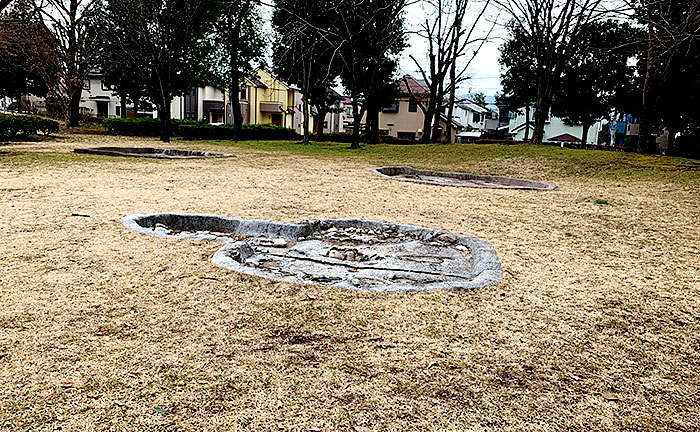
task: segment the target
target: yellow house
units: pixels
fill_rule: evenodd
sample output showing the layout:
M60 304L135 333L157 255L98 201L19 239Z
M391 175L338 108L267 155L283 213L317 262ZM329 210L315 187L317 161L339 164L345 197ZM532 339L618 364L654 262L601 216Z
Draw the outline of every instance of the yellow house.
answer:
M292 129L302 134L303 123L302 106L302 96L300 90L286 84L263 69L257 69L252 77L246 78L240 92L241 109L244 123L253 124L271 124ZM309 127L313 131L313 118L310 114ZM226 101L229 97L227 92Z

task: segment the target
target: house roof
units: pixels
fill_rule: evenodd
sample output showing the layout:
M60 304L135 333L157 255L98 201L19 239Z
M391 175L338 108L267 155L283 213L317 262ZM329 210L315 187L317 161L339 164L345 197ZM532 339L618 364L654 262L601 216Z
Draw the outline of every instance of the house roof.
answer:
M581 139L578 138L570 134L566 133L548 139L548 141L557 142L581 142Z
M258 88L266 89L269 87L268 86L254 76L249 76L248 79Z
M481 113L486 113L490 111L490 110L473 102L469 100L465 100L465 101L459 104L459 106L463 108L474 112Z
M410 75L406 75L400 80L399 85L401 93L405 94L422 95L427 95L429 92L429 90L425 84L421 81L417 79Z

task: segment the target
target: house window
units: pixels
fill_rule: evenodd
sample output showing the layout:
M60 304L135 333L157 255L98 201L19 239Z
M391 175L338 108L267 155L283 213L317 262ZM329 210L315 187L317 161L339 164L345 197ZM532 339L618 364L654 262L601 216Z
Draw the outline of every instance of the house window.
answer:
M383 112L388 113L398 113L399 111L399 107L398 103L393 103L382 110Z
M240 91L240 100L247 100L247 87L244 85L243 85Z
M351 107L346 110L346 114L349 116L353 116L353 108Z
M415 99L411 99L409 102L409 106L408 111L411 112L417 112L418 110L418 104L416 100Z
M478 123L482 122L481 121L481 115L478 113L473 113L473 122Z
M416 133L414 132L398 132L397 135L398 138L402 139L406 139L415 140L416 138Z
M104 91L114 91L116 87L113 85L107 85L104 81L100 81L101 83L101 89Z

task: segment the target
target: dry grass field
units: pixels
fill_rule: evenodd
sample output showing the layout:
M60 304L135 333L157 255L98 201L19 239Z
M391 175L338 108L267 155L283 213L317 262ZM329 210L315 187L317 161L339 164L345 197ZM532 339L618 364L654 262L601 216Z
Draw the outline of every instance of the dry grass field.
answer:
M15 431L597 431L700 431L700 164L680 159L530 146L464 145L436 146L370 146L354 153L341 145L300 145L292 143L172 143L173 147L235 153L235 158L212 160L165 160L118 158L73 154L73 147L99 145L156 145L154 140L68 135L47 142L0 145L0 430ZM208 260L221 244L154 238L125 229L118 221L127 214L163 211L185 212L292 221L319 218L356 217L416 224L482 237L495 246L506 273L502 285L465 292L376 294L279 282L238 274L212 265ZM440 187L387 180L369 172L373 167L387 165L508 175L552 182L559 188L548 192Z

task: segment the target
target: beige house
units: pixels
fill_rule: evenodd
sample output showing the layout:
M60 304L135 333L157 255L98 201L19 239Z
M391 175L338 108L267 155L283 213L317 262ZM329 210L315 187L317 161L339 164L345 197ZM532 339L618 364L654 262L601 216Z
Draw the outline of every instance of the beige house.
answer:
M429 89L420 81L409 75L407 75L400 80L400 98L393 104L383 109L379 114L379 124L380 132L385 133L390 136L407 139L420 139L423 133L423 125L425 117L423 112L420 108L417 100L425 100L429 93ZM440 115L439 122L441 134L437 139L444 139L447 123L447 119L445 115ZM461 129L461 125L453 121L453 125L456 133ZM363 117L362 122L364 126L367 117Z
M252 77L246 78L240 92L241 109L244 123L255 124L270 124L289 128L301 133L303 117L301 103L301 93L298 89L288 85L275 77L264 69L257 69ZM313 116L309 114L309 128L313 131Z

